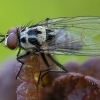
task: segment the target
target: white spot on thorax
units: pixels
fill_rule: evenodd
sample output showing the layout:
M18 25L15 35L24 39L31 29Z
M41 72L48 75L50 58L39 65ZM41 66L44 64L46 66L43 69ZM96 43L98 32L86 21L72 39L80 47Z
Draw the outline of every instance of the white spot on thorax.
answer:
M46 42L46 29L45 28L41 26L37 26L37 30L42 32L42 34L38 34L37 37L39 43L42 44Z

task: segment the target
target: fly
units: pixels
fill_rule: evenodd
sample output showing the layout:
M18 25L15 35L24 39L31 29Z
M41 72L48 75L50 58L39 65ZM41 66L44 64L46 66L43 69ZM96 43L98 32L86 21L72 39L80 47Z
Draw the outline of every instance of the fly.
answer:
M100 35L100 17L96 17L90 16L92 17L64 17L51 19L47 18L46 20L40 22L35 25L29 24L22 26L14 27L8 30L8 31L6 35L0 34L0 36L2 39L1 38L0 43L4 42L6 47L7 47L12 50L19 48L19 50L17 54L17 59L22 65L19 71L16 76L16 80L19 75L23 65L25 64L20 60L20 59L35 53L38 54L40 54L43 60L47 67L48 68L44 70L40 70L40 75L38 81L39 84L41 74L42 72L46 72L42 77L48 73L49 72L68 72L66 68L54 59L51 54L60 54L69 55L88 56L100 56L100 40L95 39ZM45 56L46 54L56 65L62 69L62 71L59 71L51 70L51 68ZM23 51L24 49L25 53L24 55L20 55L22 49Z

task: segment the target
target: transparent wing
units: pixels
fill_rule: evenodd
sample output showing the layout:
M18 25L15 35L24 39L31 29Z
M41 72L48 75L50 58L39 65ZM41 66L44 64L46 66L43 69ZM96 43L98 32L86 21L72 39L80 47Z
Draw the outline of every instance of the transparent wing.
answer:
M57 30L60 35L58 38L57 36L55 40L49 43L48 42L48 47L44 49L44 52L47 53L61 54L65 54L69 55L67 54L81 55L98 56L100 55L100 17L62 17L64 18L60 18L48 19L44 21L39 23L39 25L43 25L47 27L52 30L54 30L57 35ZM66 37L66 41L63 41L63 39L65 39L63 36L63 34L65 34L66 32ZM58 40L59 37L59 40L59 42L55 42ZM63 38L60 39L60 37L61 37Z

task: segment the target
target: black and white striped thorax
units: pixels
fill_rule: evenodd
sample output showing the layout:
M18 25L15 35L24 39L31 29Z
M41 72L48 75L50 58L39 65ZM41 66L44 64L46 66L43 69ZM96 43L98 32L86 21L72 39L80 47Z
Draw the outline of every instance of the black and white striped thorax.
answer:
M20 45L23 49L28 50L30 50L36 48L36 44L38 46L41 46L49 41L50 41L54 38L55 34L54 31L51 30L46 28L47 27L41 26L37 26L35 27L27 27L23 28L20 32Z

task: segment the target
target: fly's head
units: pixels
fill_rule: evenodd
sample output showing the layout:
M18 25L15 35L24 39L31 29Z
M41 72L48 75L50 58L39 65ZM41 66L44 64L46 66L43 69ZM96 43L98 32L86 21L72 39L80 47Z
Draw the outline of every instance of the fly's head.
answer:
M2 42L5 42L5 47L6 45L9 49L13 50L16 49L19 45L19 33L22 27L18 26L20 27L13 27L9 29L6 35L4 35L0 34L0 37L4 37L0 40L0 44Z
M48 30L44 27L42 26L38 26L34 27L27 27L21 30L20 35L20 43L21 47L23 47L25 49L29 49L36 48L36 46L41 46L45 43L47 42L47 38L51 39L50 38L50 34L49 36L50 31L46 31Z

